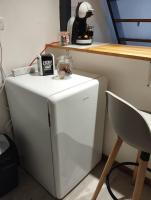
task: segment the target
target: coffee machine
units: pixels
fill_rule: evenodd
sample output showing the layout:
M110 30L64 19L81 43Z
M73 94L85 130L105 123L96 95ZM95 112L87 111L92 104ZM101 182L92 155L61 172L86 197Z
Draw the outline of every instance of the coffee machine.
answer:
M90 3L86 2L81 2L77 4L75 16L70 18L68 22L67 29L67 30L70 34L70 36L71 44L84 45L88 45L92 44L93 38L93 27L88 25L87 22L87 18L91 17L93 14L94 9L92 7Z

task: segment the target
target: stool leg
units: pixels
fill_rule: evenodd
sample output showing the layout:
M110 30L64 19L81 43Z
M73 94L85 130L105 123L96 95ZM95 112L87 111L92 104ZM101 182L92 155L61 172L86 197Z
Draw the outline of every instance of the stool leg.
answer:
M112 166L112 164L113 164L118 153L123 141L122 139L118 137L118 138L112 150L112 151L109 156L106 164L100 178L99 182L95 191L93 195L92 200L96 200L97 197L101 189L106 177L110 170Z
M144 182L146 171L148 164L149 156L151 156L147 153L143 153L145 152L141 153L141 156L139 162L138 170L137 174L136 181L133 194L132 199L133 200L140 200L144 184ZM142 159L143 157L144 154L146 156L145 159Z
M133 173L132 182L132 184L135 184L137 174L138 168L138 166L135 166ZM139 163L139 159L141 154L141 151L138 150L136 161L136 163Z

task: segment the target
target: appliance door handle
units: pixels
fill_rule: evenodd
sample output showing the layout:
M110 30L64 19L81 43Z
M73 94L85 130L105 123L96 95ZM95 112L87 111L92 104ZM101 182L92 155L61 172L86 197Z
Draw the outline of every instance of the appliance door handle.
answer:
M50 128L51 126L50 113L48 108L48 122Z

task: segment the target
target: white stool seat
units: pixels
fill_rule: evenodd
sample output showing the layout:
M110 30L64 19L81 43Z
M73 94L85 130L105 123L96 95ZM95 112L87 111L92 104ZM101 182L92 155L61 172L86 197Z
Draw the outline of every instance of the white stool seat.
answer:
M143 111L139 111L142 116L145 120L150 130L150 136L151 134L151 114Z
M108 104L108 111L111 123L118 137L116 142L109 156L99 181L98 185L92 198L92 200L96 200L97 197L107 176L111 169L118 152L123 142L125 142L130 145L137 149L139 153L138 154L137 162L139 162L139 166L135 168L134 173L134 178L136 178L136 180L132 198L132 200L139 200L141 199L141 195L143 188L145 176L145 174L150 156L151 152L151 114L146 112L142 111L139 110L128 102L113 93L109 91L106 91Z

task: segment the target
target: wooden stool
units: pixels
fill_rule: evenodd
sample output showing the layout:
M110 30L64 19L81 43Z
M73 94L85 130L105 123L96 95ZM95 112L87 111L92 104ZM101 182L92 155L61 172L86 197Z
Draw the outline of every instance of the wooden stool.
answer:
M112 123L114 129L118 136L117 140L109 156L106 164L100 178L99 182L92 198L92 200L96 200L97 197L108 174L111 169L114 162L121 146L123 142L125 142L130 145L138 149L137 163L138 161L139 163L138 167L135 167L134 173L133 176L133 183L136 180L134 189L132 197L132 200L140 200L143 188L145 176L151 151L151 115L148 113L139 110L121 98L112 93L108 91L107 90L108 104L108 110L110 119Z

